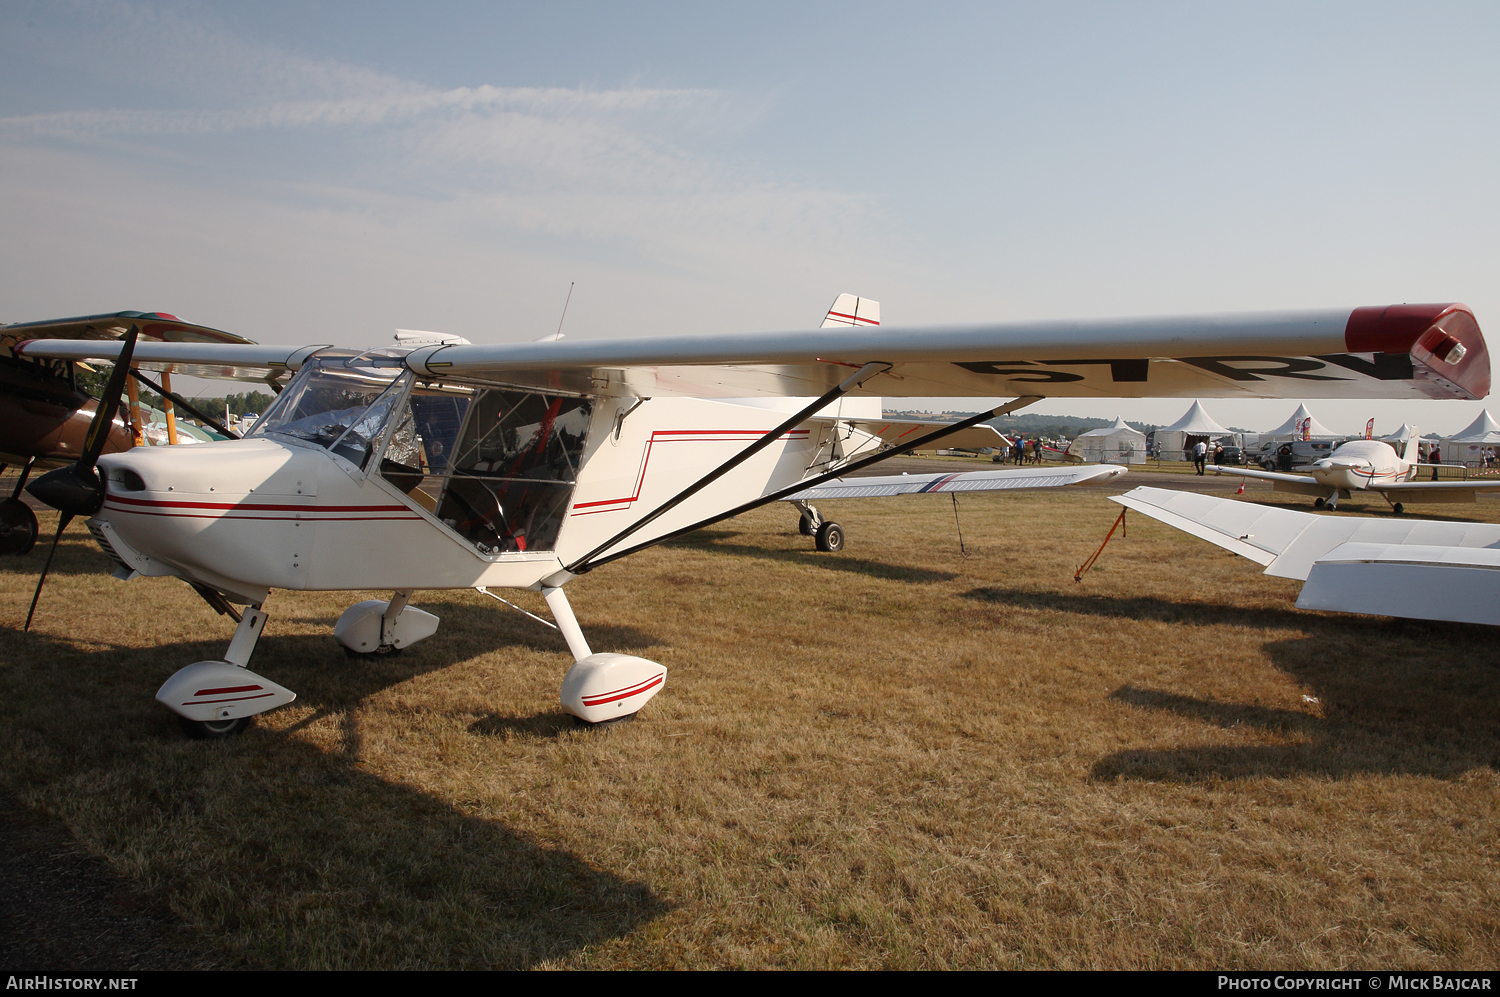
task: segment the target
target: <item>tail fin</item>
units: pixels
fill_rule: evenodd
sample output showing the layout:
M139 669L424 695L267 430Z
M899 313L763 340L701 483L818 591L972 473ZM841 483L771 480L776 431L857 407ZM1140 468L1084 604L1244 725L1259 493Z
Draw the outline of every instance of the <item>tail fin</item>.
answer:
M826 315L821 327L826 328L840 326L879 326L880 308L879 302L844 293L838 296Z

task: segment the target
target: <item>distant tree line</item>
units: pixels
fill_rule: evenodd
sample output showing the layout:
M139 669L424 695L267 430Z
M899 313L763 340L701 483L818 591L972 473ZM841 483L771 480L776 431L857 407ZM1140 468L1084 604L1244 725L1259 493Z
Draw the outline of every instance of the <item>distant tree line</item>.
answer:
M250 413L263 414L274 400L274 395L258 391L251 391L219 397L190 397L186 399L197 408L216 419L223 419L226 403L230 413L236 416L243 416ZM95 399L102 397L112 369L94 370L85 370L80 367L75 372L75 384ZM163 399L155 392L141 385L139 396L142 403L158 409L163 408ZM157 381L160 375L153 372L146 372L145 376Z

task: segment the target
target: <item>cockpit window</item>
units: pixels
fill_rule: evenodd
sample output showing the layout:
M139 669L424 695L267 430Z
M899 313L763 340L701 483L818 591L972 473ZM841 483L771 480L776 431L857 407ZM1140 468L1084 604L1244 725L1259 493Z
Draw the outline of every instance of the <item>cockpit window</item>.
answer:
M572 497L591 416L591 404L585 399L503 389L412 383L411 373L385 378L343 368L317 367L302 370L249 434L289 437L322 446L369 473L377 473L484 555L553 550Z

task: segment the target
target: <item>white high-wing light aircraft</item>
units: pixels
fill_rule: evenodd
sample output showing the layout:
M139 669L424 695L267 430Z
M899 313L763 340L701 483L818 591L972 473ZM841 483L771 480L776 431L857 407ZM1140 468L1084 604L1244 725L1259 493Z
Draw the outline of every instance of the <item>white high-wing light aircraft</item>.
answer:
M1477 492L1500 489L1500 481L1415 481L1422 466L1419 461L1407 459L1407 451L1414 451L1417 439L1414 431L1411 439L1400 443L1400 452L1389 443L1377 440L1357 440L1344 443L1329 455L1301 468L1307 474L1293 474L1211 465L1212 470L1271 481L1274 489L1317 496L1316 506L1336 509L1340 498L1351 498L1355 491L1379 492L1399 515L1405 510L1402 500L1409 501L1451 503L1476 501Z
M287 380L278 399L244 440L185 448L143 448L101 458L96 451L32 484L31 491L63 512L58 533L79 514L127 579L135 574L181 576L221 612L246 607L224 659L187 665L156 696L200 736L223 736L295 695L245 668L263 624L269 590L391 589L394 597L354 604L339 619L334 636L353 652L398 649L433 633L439 621L407 602L417 589L514 587L541 591L576 660L562 684L563 708L590 723L633 714L663 687L665 668L640 657L591 651L562 588L606 562L772 501L817 499L820 487L876 488L870 479L834 480L909 449L922 448L1045 397L1214 397L1483 398L1489 391L1490 362L1477 321L1464 305L1441 304L1249 315L895 329L859 323L839 327L777 333L488 345L443 342L364 351L308 346L36 341L17 347L26 356L115 362L114 404L129 364L193 375ZM961 422L910 434L884 451L842 406L881 396L1013 398ZM1069 468L985 472L995 483L1015 487L1063 484L1121 468ZM941 490L946 474L923 481Z
M1500 525L1365 517L1332 517L1165 489L1140 487L1110 500L1266 566L1265 575L1305 580L1296 604L1300 608L1445 621L1500 625Z

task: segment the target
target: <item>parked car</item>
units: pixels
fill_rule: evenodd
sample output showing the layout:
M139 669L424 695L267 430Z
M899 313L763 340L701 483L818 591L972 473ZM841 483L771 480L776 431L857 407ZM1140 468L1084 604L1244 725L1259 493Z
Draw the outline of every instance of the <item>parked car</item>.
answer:
M1295 467L1306 465L1331 454L1341 441L1337 440L1268 441L1250 455L1249 462L1257 464L1266 470L1290 471Z
M1237 446L1224 446L1219 461L1220 465L1240 465L1244 463L1244 455L1242 449Z

